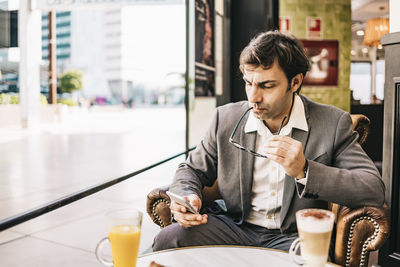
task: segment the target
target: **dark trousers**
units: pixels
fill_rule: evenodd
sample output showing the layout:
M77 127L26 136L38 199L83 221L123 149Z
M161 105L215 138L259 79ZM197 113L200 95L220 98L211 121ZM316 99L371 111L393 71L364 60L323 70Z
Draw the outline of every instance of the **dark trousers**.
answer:
M208 222L205 224L188 228L182 228L179 224L174 223L166 227L155 237L153 245L153 251L163 250L172 248L194 246L217 245L229 245L252 246L270 248L288 251L292 242L297 238L297 233L289 236L283 235L279 229L270 230L266 228L247 223L240 225L235 224L231 218L225 215L220 215L208 214Z

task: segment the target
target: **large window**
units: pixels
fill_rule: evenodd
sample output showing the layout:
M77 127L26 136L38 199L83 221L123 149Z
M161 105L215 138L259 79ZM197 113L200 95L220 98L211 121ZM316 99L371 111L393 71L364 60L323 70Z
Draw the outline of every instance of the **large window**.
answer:
M372 79L371 80L372 71L371 70L372 66L371 62L352 62L351 65L350 83L350 87L353 92L353 97L355 100L359 100L361 104L371 104L371 95ZM377 60L376 67L376 98L383 101L384 95L384 60Z
M352 62L351 64L350 87L353 92L353 98L356 100L360 100L360 104L366 104L370 103L371 93L371 66L370 62Z
M40 116L43 132L33 137L16 131L6 135L7 139L1 135L2 126L19 125L20 119L16 113L20 110L18 106L8 104L18 102L18 62L11 62L11 49L0 50L0 68L2 75L0 83L0 94L4 92L0 106L11 110L7 116L0 116L1 155L9 155L0 167L0 173L4 174L0 180L0 194L2 185L21 181L26 186L16 193L6 187L8 203L3 205L13 207L16 201L22 204L16 209L3 209L1 217L13 215L45 202L113 177L118 177L161 160L185 150L186 127L185 94L185 83L184 78L186 57L185 14L185 3L177 1L161 4L133 4L112 9L108 7L101 8L75 9L69 12L57 12L56 48L58 81L57 96L58 105L41 105ZM42 60L40 67L42 100L48 97L49 63L47 13L42 12L43 25L41 35ZM59 190L50 196L35 203L24 196L43 195L54 183ZM48 141L58 147L55 151L39 144ZM172 175L159 174L159 178L168 184ZM33 181L37 190L33 194L27 181ZM59 172L68 168L67 179ZM153 184L142 193L160 185ZM66 78L61 83L61 77L66 74ZM9 168L17 164L18 168ZM6 124L2 119L7 118Z

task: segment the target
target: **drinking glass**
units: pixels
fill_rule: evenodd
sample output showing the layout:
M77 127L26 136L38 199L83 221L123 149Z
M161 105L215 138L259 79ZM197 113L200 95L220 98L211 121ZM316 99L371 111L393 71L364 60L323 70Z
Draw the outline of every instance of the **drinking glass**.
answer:
M328 210L318 209L304 209L296 212L296 219L299 236L292 244L289 250L290 257L296 264L309 267L321 267L326 266L334 220L334 214ZM301 252L301 256L296 255L296 254L300 246Z
M106 214L106 218L108 229L108 237L103 238L98 244L96 248L96 257L104 266L125 267L135 267L137 259L138 253L141 230L142 218L142 212L134 209L123 209L112 211ZM102 252L104 247L107 243L111 243L112 258L112 262L104 256Z

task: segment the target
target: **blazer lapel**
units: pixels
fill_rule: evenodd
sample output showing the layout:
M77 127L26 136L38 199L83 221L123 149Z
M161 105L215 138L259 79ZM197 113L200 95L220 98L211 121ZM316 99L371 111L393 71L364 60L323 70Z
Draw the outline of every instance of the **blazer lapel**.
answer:
M282 204L281 213L280 215L281 223L282 225L285 218L291 205L292 199L295 193L295 183L294 178L290 177L287 174L285 177L283 197ZM302 99L304 104L305 112L306 117L308 126L308 130L306 133L305 131L294 128L292 130L292 138L302 143L303 151L303 152L306 156L306 147L310 131L311 131L311 122L309 119L309 115L308 108L307 104L303 98Z
M250 205L251 194L253 178L254 156L244 151L239 151L239 160L238 164L240 172L240 184L242 209L243 213L242 216L242 220L248 212ZM241 145L250 149L254 151L256 142L256 138L257 134L256 132L245 133L244 130L245 123L248 119L243 119L244 122L238 131L240 132L240 143Z

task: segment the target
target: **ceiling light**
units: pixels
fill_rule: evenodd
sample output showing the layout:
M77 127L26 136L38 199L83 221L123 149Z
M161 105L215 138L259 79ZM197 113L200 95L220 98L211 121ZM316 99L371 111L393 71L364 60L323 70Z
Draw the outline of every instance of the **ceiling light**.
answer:
M380 43L377 48L380 49L384 48L383 47Z
M369 50L367 49L369 48L364 47L363 49L362 47L362 52L366 54L366 52L367 54Z
M351 50L351 55L354 56L356 55L356 51L355 50Z
M372 19L369 19L367 22L366 29L363 42L363 45L371 46L375 46L376 47L380 44L380 40L382 36L388 33L389 33L389 19L387 18L376 18Z
M357 36L364 36L364 31L363 30L359 30L356 32Z

